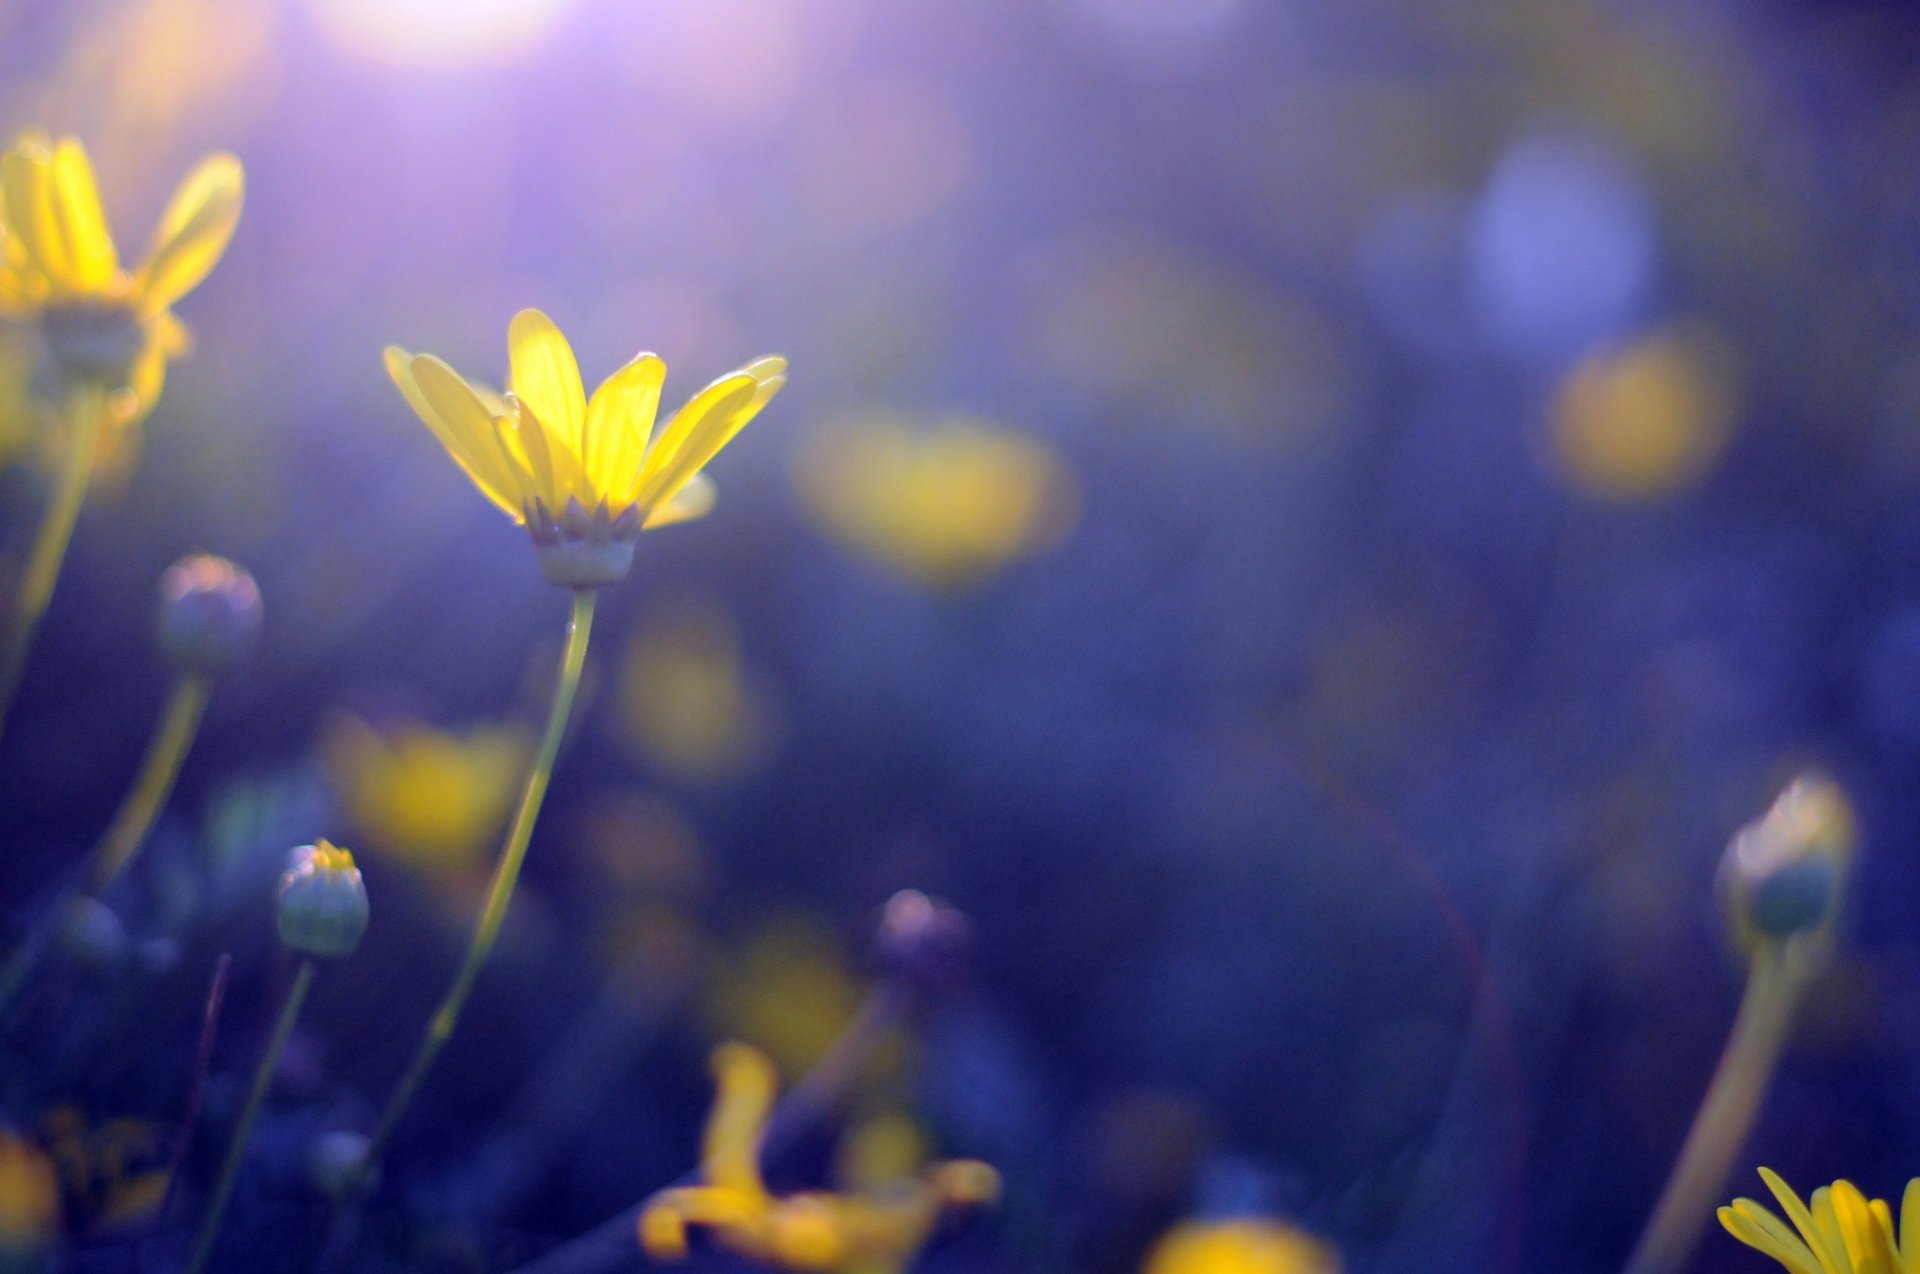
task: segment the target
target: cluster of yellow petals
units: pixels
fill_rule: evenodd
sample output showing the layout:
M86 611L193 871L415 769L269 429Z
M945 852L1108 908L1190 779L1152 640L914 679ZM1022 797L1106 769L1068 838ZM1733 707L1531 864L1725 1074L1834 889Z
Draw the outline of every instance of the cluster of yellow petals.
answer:
M133 270L123 268L108 226L88 155L78 140L30 132L22 135L0 160L0 313L37 322L59 358L62 342L96 345L112 356L122 345L126 369L123 381L106 387L123 393L114 419L127 424L149 412L159 395L168 360L185 353L190 340L170 307L207 277L226 249L242 209L244 178L239 159L222 152L203 160L176 190L153 235L145 261Z
M1898 1226L1887 1202L1868 1198L1845 1179L1815 1190L1806 1203L1775 1172L1763 1167L1759 1172L1791 1224L1792 1229L1775 1213L1752 1199L1739 1198L1717 1212L1722 1225L1736 1238L1777 1261L1793 1274L1920 1274L1920 1179L1909 1181L1904 1192ZM1908 1246L1903 1250L1898 1237L1905 1233Z
M531 749L526 733L511 726L482 726L463 731L445 731L412 719L376 726L356 716L343 715L330 722L321 745L327 772L348 818L367 843L410 868L435 877L457 876L481 863L510 808L517 782Z
M1276 1220L1256 1216L1210 1221L1185 1221L1168 1231L1148 1254L1142 1274L1338 1274L1341 1262L1333 1249L1312 1235Z
M999 1193L999 1176L987 1164L968 1160L940 1162L893 1189L844 1194L816 1190L775 1197L766 1188L758 1165L762 1144L778 1087L773 1062L755 1049L736 1043L722 1046L712 1057L718 1095L704 1137L701 1185L664 1190L648 1202L637 1226L642 1245L654 1259L680 1259L688 1253L688 1227L707 1227L722 1246L749 1259L786 1269L865 1274L894 1274L922 1246L945 1208L990 1203Z
M438 357L388 347L387 369L407 401L485 496L539 536L544 531L586 533L565 521L570 515L631 532L703 515L712 504L712 491L699 472L772 398L785 382L785 359L763 357L701 389L655 436L653 429L666 370L664 362L653 354L640 353L587 396L574 354L564 335L543 312L526 309L513 318L509 332L510 385L505 395L467 380Z

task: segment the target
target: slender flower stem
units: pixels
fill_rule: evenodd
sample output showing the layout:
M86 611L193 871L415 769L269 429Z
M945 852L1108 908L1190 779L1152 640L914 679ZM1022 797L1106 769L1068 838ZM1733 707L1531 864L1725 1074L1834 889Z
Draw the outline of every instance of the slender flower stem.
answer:
M172 791L181 766L193 742L207 702L208 684L201 677L184 676L173 690L134 783L123 800L110 827L94 848L88 889L95 893L105 889L130 862L143 843Z
M269 1089L280 1056L290 1036L314 976L314 961L310 958L302 958L265 1053L261 1060L222 1165L215 1189L186 1274L199 1274L205 1267L214 1247L252 1128Z
M88 486L96 437L105 411L105 401L99 389L85 385L70 392L65 405L69 447L62 461L53 498L46 509L30 550L27 569L16 591L0 651L0 732L4 732L7 715L20 684L37 629L49 605Z
M534 759L489 890L485 906L464 959L450 989L433 1016L410 1067L388 1103L363 1161L363 1172L370 1174L378 1165L399 1120L452 1033L477 976L493 949L513 894L570 714L584 662L597 595L591 588L573 592L572 612L558 681L540 747Z
M1655 1209L1627 1266L1627 1274L1676 1274L1684 1267L1724 1188L1727 1173L1752 1124L1785 1041L1810 966L1790 944L1769 943L1752 956L1747 985L1722 1057Z
M9 1007L31 971L73 915L76 903L84 895L98 895L117 877L139 850L171 793L180 768L192 744L206 704L208 686L202 678L187 675L177 683L162 714L137 775L111 823L91 851L84 877L75 877L57 889L0 969L0 1016Z

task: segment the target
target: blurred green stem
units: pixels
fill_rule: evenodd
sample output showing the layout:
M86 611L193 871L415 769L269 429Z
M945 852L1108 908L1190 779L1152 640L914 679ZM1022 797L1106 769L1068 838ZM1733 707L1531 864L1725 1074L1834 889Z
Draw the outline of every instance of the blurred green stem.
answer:
M1793 1013L1812 966L1794 944L1768 943L1752 956L1746 988L1722 1057L1654 1211L1627 1266L1627 1274L1679 1274L1723 1195L1727 1174L1750 1129L1787 1036Z
M71 923L80 897L100 894L131 861L144 842L173 789L178 773L195 737L207 701L207 682L189 675L178 682L168 700L134 782L121 803L112 823L90 852L85 878L59 887L0 969L0 1016L8 1008L27 977L65 924Z
M483 911L460 969L432 1019L410 1066L393 1095L370 1142L362 1167L368 1177L380 1162L395 1127L453 1031L478 974L496 942L521 871L530 838L568 722L584 662L597 595L591 588L573 592L572 611L559 677L541 744L529 771Z
M4 732L6 720L23 675L37 629L49 605L88 486L95 441L106 406L100 390L87 385L70 391L64 406L69 446L62 459L52 500L48 504L30 550L28 564L15 595L0 656L0 733Z
M181 766L193 742L206 705L208 689L205 679L187 675L176 684L143 760L137 778L120 805L112 824L93 850L88 889L96 894L112 883L140 849L172 791Z
M314 961L304 957L298 968L266 1050L257 1070L247 1099L235 1128L186 1274L200 1274L211 1255L252 1129L270 1086L278 1062L298 1017L314 976Z

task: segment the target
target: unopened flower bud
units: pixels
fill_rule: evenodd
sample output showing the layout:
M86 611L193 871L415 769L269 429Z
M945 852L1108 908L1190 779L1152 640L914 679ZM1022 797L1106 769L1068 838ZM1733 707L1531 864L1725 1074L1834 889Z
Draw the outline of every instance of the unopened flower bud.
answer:
M962 912L917 890L898 891L883 908L875 941L877 953L889 975L919 990L946 991L964 980L969 966L972 944L972 924Z
M326 1196L337 1199L349 1197L362 1188L367 1172L366 1158L370 1143L368 1136L351 1130L335 1130L323 1134L315 1140L309 1159L309 1167L316 1185Z
M284 875L279 886L278 929L280 937L289 947L306 955L333 957L349 955L357 946L369 922L369 907L363 880L349 852L322 840L294 851L294 863Z
M163 574L160 584L159 641L168 656L184 671L196 675L216 675L230 671L244 661L257 645L262 625L262 603L257 584L247 571L226 559L197 553L180 559Z
M1742 829L1730 842L1721 871L1736 937L1745 948L1830 928L1844 896L1856 836L1851 804L1837 784L1821 775L1809 773L1794 779L1764 816Z

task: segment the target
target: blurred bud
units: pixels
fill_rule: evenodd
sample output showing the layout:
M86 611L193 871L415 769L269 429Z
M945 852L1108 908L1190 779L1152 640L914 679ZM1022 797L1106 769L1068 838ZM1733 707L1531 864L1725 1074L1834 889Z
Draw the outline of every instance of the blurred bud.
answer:
M900 890L883 907L876 938L876 951L888 975L913 988L929 991L946 991L963 981L968 971L972 945L972 924L962 912L915 889Z
M92 897L80 897L71 904L62 937L65 950L82 963L98 968L110 968L118 965L127 952L129 940L119 916L112 908Z
M19 1254L35 1252L54 1238L60 1220L60 1188L56 1171L48 1156L33 1144L5 1132L0 1132L0 1254Z
M294 863L282 878L279 889L278 932L288 946L306 955L334 957L349 955L357 946L369 922L369 907L363 880L349 852L322 840L294 851Z
M1844 895L1856 838L1851 803L1837 784L1821 775L1809 772L1795 779L1776 800L1766 814L1737 833L1728 847L1721 869L1736 938L1745 949L1807 933L1830 929Z
M160 583L159 640L166 653L183 671L198 675L215 675L231 671L246 659L257 645L262 624L262 602L256 582L246 570L223 558L200 554L183 557L164 573Z
M362 1189L366 1181L366 1158L369 1147L369 1137L351 1130L335 1130L321 1135L315 1142L309 1158L309 1166L314 1182L323 1193L332 1198L349 1198Z

